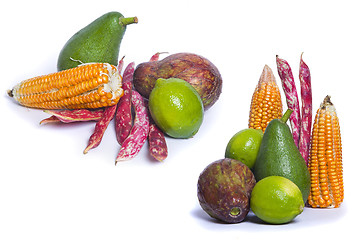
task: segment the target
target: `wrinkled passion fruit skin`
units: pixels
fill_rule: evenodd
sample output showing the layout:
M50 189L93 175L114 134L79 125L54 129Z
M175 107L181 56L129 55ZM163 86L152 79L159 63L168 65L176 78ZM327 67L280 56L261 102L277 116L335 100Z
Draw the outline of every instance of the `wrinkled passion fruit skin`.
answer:
M200 175L198 181L198 199L200 204L204 211L214 218L227 223L238 223L244 220L250 209L250 200L251 192L256 182L255 178L251 170L246 165L239 161L230 158L226 158L214 162L207 166Z
M190 83L196 90L202 99L205 110L211 107L218 99L222 90L222 77L216 66L204 57L190 53L175 53L159 61L154 61L142 63L137 66L134 73L133 81L135 89L146 98L148 98L152 89L154 88L156 80L159 78L180 78Z

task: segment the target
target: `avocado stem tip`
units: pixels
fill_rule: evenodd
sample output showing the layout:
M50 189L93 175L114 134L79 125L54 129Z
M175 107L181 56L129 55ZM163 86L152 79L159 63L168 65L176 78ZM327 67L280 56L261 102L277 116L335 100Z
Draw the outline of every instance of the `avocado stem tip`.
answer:
M125 18L121 17L120 19L120 23L125 26L130 24L137 23L138 23L138 19L135 15L135 17L131 17Z
M291 109L287 109L283 116L282 115L281 120L285 123L286 123L290 116L293 112L293 110Z

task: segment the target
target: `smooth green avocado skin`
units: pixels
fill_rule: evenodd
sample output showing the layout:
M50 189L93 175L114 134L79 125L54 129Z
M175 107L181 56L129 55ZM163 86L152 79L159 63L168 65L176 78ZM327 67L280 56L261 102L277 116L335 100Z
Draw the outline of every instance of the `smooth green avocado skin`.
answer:
M106 62L116 66L118 64L118 60L120 45L126 29L126 25L121 24L120 19L124 16L118 12L110 12L103 15L73 35L66 43L59 54L57 66L58 71L76 67L82 63L99 62Z
M273 119L268 125L264 133L263 138L254 167L254 174L257 182L268 176L282 176L287 178L296 184L302 192L304 202L306 202L310 192L310 175L308 169L304 160L294 142L290 129L286 123L280 119Z

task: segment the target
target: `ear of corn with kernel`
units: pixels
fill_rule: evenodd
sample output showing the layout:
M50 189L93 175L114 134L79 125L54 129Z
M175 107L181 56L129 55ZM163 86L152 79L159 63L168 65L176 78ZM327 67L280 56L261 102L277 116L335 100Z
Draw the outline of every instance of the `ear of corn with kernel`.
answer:
M340 130L339 122L334 105L330 102L330 98L328 95L324 100L317 112L314 120L308 166L311 177L311 191L308 200L308 204L312 207L326 208L331 207L338 208L342 202L344 197L343 179L342 158L342 150Z
M49 109L68 109L97 108L111 106L115 105L123 94L122 83L122 79L116 67L107 63L87 63L74 68L25 80L16 85L12 90L7 93L16 100L21 105L34 108Z
M260 129L264 132L269 122L274 119L282 117L282 104L280 91L278 86L276 83L275 77L270 67L265 65L259 81L253 94L251 102L248 127L255 129Z

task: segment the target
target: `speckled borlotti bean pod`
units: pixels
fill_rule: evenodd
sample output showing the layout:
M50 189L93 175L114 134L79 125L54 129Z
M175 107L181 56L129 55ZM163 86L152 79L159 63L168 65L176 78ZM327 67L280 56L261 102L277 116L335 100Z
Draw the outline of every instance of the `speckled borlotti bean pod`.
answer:
M110 122L113 118L114 117L117 105L113 105L113 106L105 108L103 116L96 124L95 127L93 134L90 137L88 145L85 149L83 153L85 154L91 149L95 148L99 145L106 130Z
M115 164L119 162L129 160L136 156L139 152L143 146L148 136L149 130L149 119L146 107L143 98L137 91L133 90L132 93L132 103L134 107L135 111L135 117L133 126L129 135L124 141L122 145L118 155L116 159Z
M165 136L161 129L158 128L152 119L150 113L149 116L150 121L148 138L149 146L149 150L150 154L154 159L158 161L162 161L166 159L168 155L168 150L166 141ZM159 52L158 52L152 56L150 60L151 61L158 61L161 53Z
M301 98L302 104L301 121L300 136L298 148L306 163L308 163L309 151L311 137L312 115L312 99L311 78L310 71L308 67L305 63L302 58L302 54L301 53L299 75L301 90Z
M123 79L123 85L124 95L119 100L117 109L115 117L115 123L116 137L119 144L121 145L130 133L132 126L132 112L131 108L132 88L132 80L134 71L135 63L131 62L124 70Z
M285 95L288 108L294 110L290 117L290 123L292 131L293 138L297 147L299 143L301 118L300 114L300 110L298 96L291 68L287 61L280 59L276 54L276 61L277 65L278 73L280 77Z
M53 115L40 121L41 126L42 124L55 123L61 123L61 121L55 116Z
M104 109L89 110L87 109L77 109L75 110L45 110L43 111L50 114L54 117L60 122L67 123L73 122L92 121L96 121L102 118L104 111ZM41 123L45 123L48 121L43 121Z
M165 137L163 133L154 123L150 123L149 130L149 134L148 138L149 144L149 151L152 157L158 161L162 161L165 160L168 155L167 143L166 142Z

